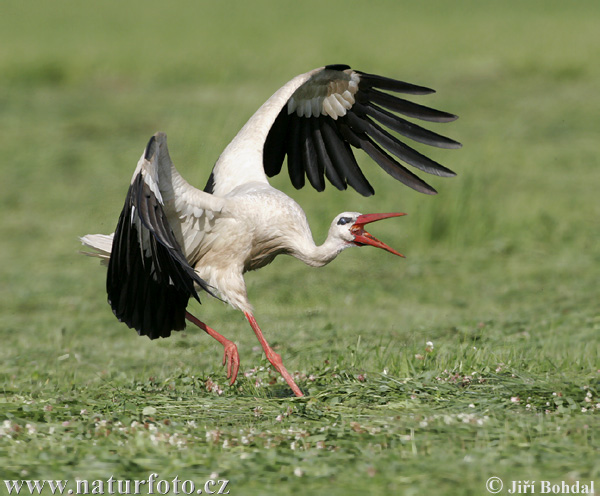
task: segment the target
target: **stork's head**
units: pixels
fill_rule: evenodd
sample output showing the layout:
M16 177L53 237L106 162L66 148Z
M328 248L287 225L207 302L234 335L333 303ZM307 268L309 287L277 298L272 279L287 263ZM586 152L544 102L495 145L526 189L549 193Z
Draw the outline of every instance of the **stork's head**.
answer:
M362 246L369 245L383 249L393 254L404 257L403 255L376 238L366 231L364 227L366 224L392 217L396 217L406 215L402 213L361 214L357 212L345 212L338 215L333 221L330 228L330 233L343 240L350 246Z

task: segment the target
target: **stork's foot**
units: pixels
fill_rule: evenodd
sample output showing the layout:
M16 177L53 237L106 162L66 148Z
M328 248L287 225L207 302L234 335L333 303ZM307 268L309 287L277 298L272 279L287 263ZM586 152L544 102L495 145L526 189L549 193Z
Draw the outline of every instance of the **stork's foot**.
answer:
M285 380L297 397L303 397L304 395L293 379L291 375L284 366L280 355L273 350L267 342L263 335L261 330L252 314L248 313L245 313L246 317L255 333L264 351L266 356L269 361Z
M292 390L297 397L302 397L304 396L302 392L293 379L291 375L284 366L280 355L275 352L269 347L268 351L266 351L266 356L269 361L285 380Z
M226 340L227 342L223 344L224 346L223 366L227 365L227 378L230 379L230 385L233 385L235 382L239 371L240 363L239 353L238 352L237 347L232 341Z
M208 334L224 346L223 366L227 364L227 378L230 379L230 385L233 385L237 377L239 371L240 363L239 353L235 344L201 321L188 312L186 312L186 318Z

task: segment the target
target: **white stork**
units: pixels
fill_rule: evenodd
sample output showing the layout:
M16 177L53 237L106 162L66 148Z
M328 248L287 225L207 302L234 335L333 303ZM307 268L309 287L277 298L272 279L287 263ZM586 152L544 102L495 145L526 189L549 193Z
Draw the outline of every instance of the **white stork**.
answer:
M370 245L384 249L396 255L400 254L364 230L367 223L404 214L400 213L376 214L342 213L333 218L326 241L320 247L315 244L304 212L294 200L270 185L267 178L279 173L286 155L291 182L298 189L304 186L306 178L317 191L324 191L326 178L341 191L349 185L364 196L372 195L374 191L357 164L350 146L362 149L391 176L419 192L435 195L435 190L387 153L422 171L440 176L454 176L453 172L411 148L381 126L418 142L442 148L459 148L459 143L423 128L397 115L437 122L447 122L457 119L455 115L433 109L393 96L390 92L422 95L433 93L432 89L354 70L344 65L330 65L297 76L282 87L258 109L217 160L204 191L189 185L176 170L169 156L165 134L157 133L150 140L136 167L115 232L110 235L86 235L80 240L108 265L107 285L108 301L118 319L151 339L170 336L172 330L184 330L186 318L224 345L223 365L227 364L227 376L233 385L241 363L236 345L186 311L190 295L200 302L199 289L219 297L244 313L271 363L298 397L303 394L283 365L281 358L268 344L253 315L253 309L248 299L243 274L267 265L279 254L291 255L314 267L326 265L347 247Z

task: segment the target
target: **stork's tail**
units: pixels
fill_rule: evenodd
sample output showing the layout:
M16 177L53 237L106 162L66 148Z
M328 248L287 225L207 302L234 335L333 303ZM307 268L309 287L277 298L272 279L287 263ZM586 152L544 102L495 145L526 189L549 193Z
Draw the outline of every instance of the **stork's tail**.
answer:
M83 245L97 251L95 252L89 252L83 251L80 253L90 256L100 258L102 265L108 265L111 252L114 234L107 235L99 234L89 234L79 238Z

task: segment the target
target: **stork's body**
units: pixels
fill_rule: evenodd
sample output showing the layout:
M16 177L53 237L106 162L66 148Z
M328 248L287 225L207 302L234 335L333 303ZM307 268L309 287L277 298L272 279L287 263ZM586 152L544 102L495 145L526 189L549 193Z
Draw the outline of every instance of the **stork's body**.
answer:
M373 88L426 94L432 90L401 82L356 72L344 66L328 66L297 77L280 89L256 112L219 158L204 191L191 187L181 176L171 162L164 133L152 136L138 164L114 235L87 235L81 240L108 263L107 291L110 303L117 317L142 335L152 338L169 336L172 330L183 330L186 317L223 344L231 384L235 380L240 365L236 345L185 311L190 295L199 300L199 289L218 296L246 315L269 360L283 376L297 396L303 395L275 352L270 348L252 314L252 307L247 296L243 273L266 266L279 254L289 254L312 266L318 267L327 264L346 248L368 244L401 255L366 232L364 224L402 213L362 215L353 211L340 214L332 221L326 241L320 247L315 244L304 212L295 201L269 184L267 176L279 173L286 153L291 181L298 188L304 185L305 175L317 190L323 190L325 177L341 190L349 184L365 196L373 193L372 189L354 159L349 144L363 149L388 173L418 191L435 194L433 189L389 156L376 142L410 164L428 172L440 175L453 175L451 171L413 150L373 122L370 115L400 134L437 146L455 148L458 143L419 127L377 106L374 102L418 118L442 121L453 120L454 116L405 101L377 91Z

